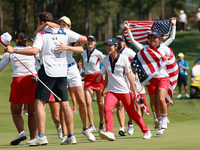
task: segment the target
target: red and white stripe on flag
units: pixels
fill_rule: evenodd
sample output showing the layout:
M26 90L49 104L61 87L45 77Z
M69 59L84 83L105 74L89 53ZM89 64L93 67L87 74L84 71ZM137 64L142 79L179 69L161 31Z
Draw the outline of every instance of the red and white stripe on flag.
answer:
M168 58L168 62L166 66L168 74L169 74L170 82L170 84L168 92L165 101L166 99L166 102L170 101L172 98L177 82L179 70L178 67L173 51L170 48L171 53L170 51L170 57Z
M146 43L147 41L147 37L148 33L152 30L157 30L163 32L164 34L163 40L167 38L169 36L169 32L171 27L171 23L170 20L165 20L161 21L128 21L128 22L130 26L130 30L135 40L142 43ZM126 28L124 28L124 35L131 44L130 39L128 35L128 32Z

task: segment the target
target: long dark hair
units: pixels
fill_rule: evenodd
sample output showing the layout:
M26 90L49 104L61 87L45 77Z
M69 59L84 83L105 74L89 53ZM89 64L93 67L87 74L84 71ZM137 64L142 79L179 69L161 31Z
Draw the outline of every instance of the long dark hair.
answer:
M17 46L27 46L27 43L28 37L25 30L19 30L15 31L15 41Z

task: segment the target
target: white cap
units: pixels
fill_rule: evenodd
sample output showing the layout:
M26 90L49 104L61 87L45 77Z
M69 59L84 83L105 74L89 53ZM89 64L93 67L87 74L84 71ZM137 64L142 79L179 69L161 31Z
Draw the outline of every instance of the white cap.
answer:
M198 8L198 11L200 11L200 8Z
M180 13L184 13L184 11L182 10L180 10Z
M6 32L0 36L0 44L5 47L9 45L12 38L12 36L7 32Z

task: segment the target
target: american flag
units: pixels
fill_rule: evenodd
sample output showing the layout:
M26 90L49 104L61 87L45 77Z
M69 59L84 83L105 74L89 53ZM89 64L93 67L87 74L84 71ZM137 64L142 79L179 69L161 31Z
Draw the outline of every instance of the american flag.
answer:
M163 40L167 38L169 36L169 32L171 28L171 20L164 20L162 21L128 21L128 22L130 26L130 30L135 40L142 43L146 43L147 41L147 36L150 31L158 30L159 31L163 32L164 34ZM129 42L130 42L130 39L128 35L128 32L125 27L124 31L124 35Z
M163 58L162 56L157 49L153 48L152 50L149 46L145 46L142 50L138 52L136 56L132 59L131 65L134 67L138 74L141 85L145 85L149 83L149 80L155 76L165 65L170 78L170 84L167 96L166 97L166 102L170 101L172 98L176 85L178 77L178 68L177 63L172 50L170 48L170 56L167 61L164 56Z

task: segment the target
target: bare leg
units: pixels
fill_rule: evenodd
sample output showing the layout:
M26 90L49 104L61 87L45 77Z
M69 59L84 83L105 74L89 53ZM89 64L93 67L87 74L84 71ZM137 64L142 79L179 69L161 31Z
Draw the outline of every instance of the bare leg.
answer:
M35 111L35 103L27 103L28 107L27 109L28 111L28 122L30 137L30 139L34 139L36 134L37 126L36 126Z
M11 111L13 120L16 127L18 131L19 134L21 132L24 131L24 123L23 119L21 115L22 108L22 104L12 104L11 102Z
M157 90L158 95L157 93L157 98L160 111L161 114L166 114L167 112L167 105L165 101L165 98L167 94L167 90L160 88Z
M178 87L179 93L180 95L181 93L181 86Z
M60 107L58 102L49 102L49 104L51 111L51 115L55 125L56 125L57 128L61 127L60 126L60 120L59 109Z
M68 90L70 94L72 101L74 111L76 108L76 102L77 104L75 94L73 90ZM72 89L72 88L71 87L71 89Z
M186 86L184 86L185 94L189 93L186 91L188 91L188 87Z
M38 133L45 133L46 117L45 109L46 103L46 102L42 100L36 99L35 102L35 107L36 105L35 109L36 108L35 112L36 116L36 122L38 130Z
M76 97L77 102L79 105L79 114L81 118L82 124L83 122L83 127L84 129L88 128L88 124L87 119L88 121L87 116L88 116L87 109L87 104L86 106L84 91L82 86L78 86L76 87L71 87L72 90Z
M62 129L63 136L67 135L67 127L65 122L64 111L60 109L60 121Z
M92 104L92 100L93 90L89 88L86 88L85 91L86 100L88 113L88 116L90 124L93 124L94 126L93 117L93 113Z
M72 110L70 106L68 101L63 101L65 102L60 102L60 108L64 113L65 121L67 126L68 134L73 134L74 121L73 116Z
M101 90L98 90L96 91L97 101L99 111L100 123L101 123L105 122L103 121L104 115L104 110L103 97L101 95Z

